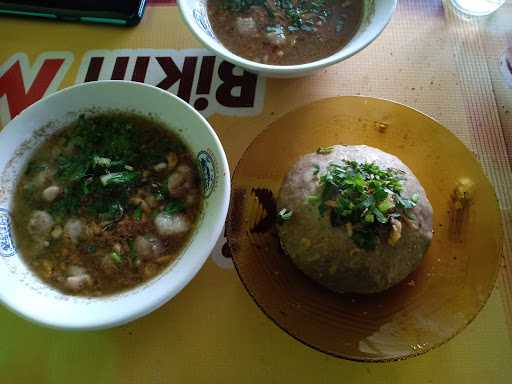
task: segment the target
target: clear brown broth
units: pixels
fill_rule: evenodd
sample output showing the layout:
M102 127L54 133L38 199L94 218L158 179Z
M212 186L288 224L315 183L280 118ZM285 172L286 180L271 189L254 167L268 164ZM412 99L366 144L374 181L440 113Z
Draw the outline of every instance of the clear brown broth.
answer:
M279 1L267 0L264 5L254 5L244 10L233 10L226 6L230 0L208 0L208 11L209 19L215 34L227 49L247 59L261 63L277 65L292 65L308 63L330 56L347 44L356 32L362 20L363 0L325 0L319 11L311 16L312 11L302 17L300 22L294 24L292 19L288 16L286 9L280 9ZM268 37L276 31L275 25L283 26L277 29L278 33L284 31L284 39L278 39L279 44L273 44L277 40ZM288 3L296 5L314 3L316 0L289 0ZM254 26L250 20L255 20Z
M67 294L86 296L100 296L114 293L132 288L158 275L177 257L190 238L199 216L202 204L199 188L199 178L192 154L180 138L158 123L137 115L125 113L113 113L89 118L91 132L114 123L119 127L130 125L132 143L119 141L119 146L127 144L127 149L137 151L126 166L138 175L138 179L128 185L112 185L108 191L101 190L84 195L76 203L65 190L74 187L74 182L59 173L64 153L73 156L80 156L81 147L76 139L80 123L76 122L51 137L34 153L16 187L13 214L13 226L16 244L27 265L46 283ZM189 222L189 229L176 235L160 235L155 225L155 216L164 212L172 212L174 206L181 204L179 214ZM191 186L182 197L173 198L165 190L167 180L180 166L188 167L193 172ZM45 211L52 217L51 231L44 236L35 236L29 228L34 211ZM137 254L136 240L138 236L159 242L158 251L148 257ZM74 242L64 229L71 219L80 220L82 227L80 238ZM123 214L112 217L105 214L101 202L107 203L111 201L122 202ZM83 273L79 276L87 276L83 287L79 289L71 288L69 279L77 268ZM56 185L63 190L53 202L47 202L42 196L44 189ZM156 171L154 165L165 163L167 155L175 152L178 162L173 171L168 164L165 170ZM91 173L109 173L110 171L88 168ZM106 145L99 142L98 147L117 149L115 145ZM112 144L119 138L113 129ZM67 198L80 206L67 205ZM96 187L101 188L102 184L94 181ZM105 134L103 139L109 140L109 135ZM62 234L56 237L60 229Z

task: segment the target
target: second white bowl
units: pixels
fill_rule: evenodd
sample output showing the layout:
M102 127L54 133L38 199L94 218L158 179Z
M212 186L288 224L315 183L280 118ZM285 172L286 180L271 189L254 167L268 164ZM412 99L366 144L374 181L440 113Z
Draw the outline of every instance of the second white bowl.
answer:
M8 124L0 134L0 301L24 318L51 327L70 329L90 329L107 328L125 323L147 314L162 305L177 294L198 272L211 252L223 228L228 207L230 192L230 175L226 157L218 137L205 119L185 102L173 95L157 88L139 83L118 81L105 81L82 84L56 93L32 105ZM49 135L75 120L80 113L92 111L97 112L112 110L127 111L156 118L181 137L196 157L202 181L204 199L203 212L191 239L178 258L157 277L128 291L109 296L89 298L65 295L42 282L26 265L17 251L15 241L12 235L10 217L17 178L33 152Z

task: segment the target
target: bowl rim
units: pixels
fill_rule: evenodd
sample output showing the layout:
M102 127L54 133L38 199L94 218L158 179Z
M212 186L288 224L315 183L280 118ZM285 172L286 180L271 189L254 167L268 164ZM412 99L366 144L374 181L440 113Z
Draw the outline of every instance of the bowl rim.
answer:
M220 191L224 191L221 196L221 204L214 209L219 218L208 230L213 241L204 243L202 252L198 252L197 260L185 269L181 278L177 284L167 286L149 300L141 301L140 305L134 306L120 314L115 313L107 316L103 316L97 321L93 319L88 321L78 320L72 324L64 322L57 317L50 320L46 317L42 319L35 312L25 310L26 304L10 297L9 293L0 291L0 303L7 309L28 321L49 328L76 331L106 329L125 324L142 317L157 309L177 295L196 275L203 266L214 248L217 240L222 234L229 206L231 183L231 178L228 161L223 146L215 131L206 119L190 105L177 96L152 85L125 80L101 80L69 86L47 96L34 103L25 109L8 123L0 132L0 140L12 131L16 121L29 114L33 107L44 105L49 98L59 97L77 89L87 87L100 89L105 86L114 85L128 88L144 88L161 95L157 97L169 97L188 113L194 115L211 137L219 166L219 172L223 175L218 179L221 184ZM94 297L95 300L110 299L118 294ZM78 300L84 300L83 305L90 305L87 301L91 297L80 297L72 296ZM162 276L173 271L173 266L165 271L161 272L158 276ZM138 287L138 285L128 290L120 292L119 295L125 294ZM124 299L120 298L116 305L120 305ZM189 243L190 244L196 234L193 234ZM48 286L45 282L41 282L43 286ZM44 125L38 125L36 129L40 128ZM30 268L26 268L33 274ZM7 169L3 167L0 171ZM17 253L15 257L20 257Z
M200 29L191 17L191 13L184 11L191 8L191 2L188 0L176 0L177 5L183 20L189 29L198 40L206 47L227 60L251 71L264 74L270 76L297 75L298 76L307 74L309 72L320 69L327 66L333 65L339 62L347 59L364 49L380 36L390 22L396 10L398 4L398 0L387 0L393 3L384 15L385 19L379 29L376 29L369 39L352 50L342 55L338 55L344 48L331 55L315 61L301 64L291 65L274 65L259 63L245 58L234 53L219 42L223 50L211 45L205 35ZM373 2L379 0L369 0Z

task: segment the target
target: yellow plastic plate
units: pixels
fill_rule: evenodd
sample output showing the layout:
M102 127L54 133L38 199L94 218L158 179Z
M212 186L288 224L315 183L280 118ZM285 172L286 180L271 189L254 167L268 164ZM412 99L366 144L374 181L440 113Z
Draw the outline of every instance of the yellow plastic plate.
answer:
M255 139L243 155L235 171L232 188L232 201L227 227L228 243L239 275L247 290L264 313L289 334L317 350L339 357L362 361L384 361L402 359L423 353L447 341L467 326L482 308L492 291L500 264L503 238L498 203L493 189L474 156L452 133L431 118L411 108L389 101L363 97L340 97L318 101L289 113L272 124ZM302 155L333 144L364 144L376 147L397 156L410 167L423 185L434 208L434 237L430 248L419 268L399 285L383 293L369 296L335 294L317 285L296 269L286 255L281 252L274 226L275 199L284 175L296 159ZM452 197L457 180L469 177L475 184L471 205L462 212L454 210Z

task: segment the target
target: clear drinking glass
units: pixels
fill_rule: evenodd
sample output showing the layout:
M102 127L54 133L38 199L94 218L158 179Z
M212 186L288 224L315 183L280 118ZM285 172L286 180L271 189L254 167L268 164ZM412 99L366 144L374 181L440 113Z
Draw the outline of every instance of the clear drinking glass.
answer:
M459 11L465 14L475 16L484 16L496 11L499 7L505 3L505 0L451 0L451 4Z

